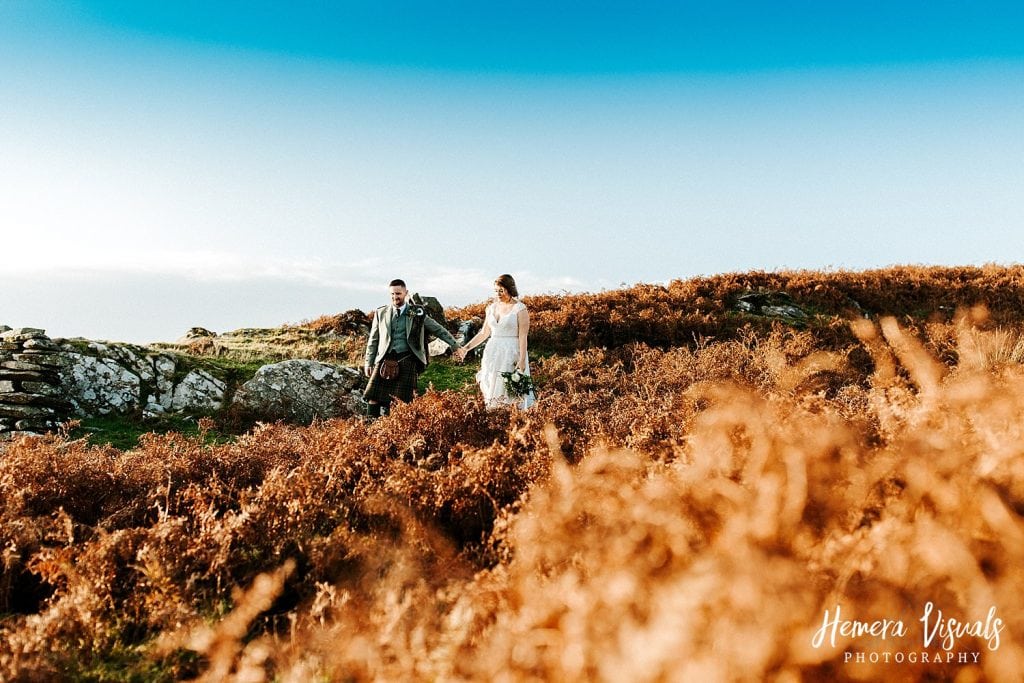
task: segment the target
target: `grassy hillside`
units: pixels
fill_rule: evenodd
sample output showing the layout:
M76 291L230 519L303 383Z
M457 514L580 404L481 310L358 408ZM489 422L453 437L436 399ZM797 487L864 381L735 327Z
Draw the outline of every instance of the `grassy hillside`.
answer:
M0 679L21 680L397 680L1012 680L1024 667L1020 539L1024 537L1024 365L1018 268L821 273L726 276L589 295L530 298L540 401L529 411L486 411L475 394L433 390L371 425L352 418L305 427L262 425L227 444L213 441L206 421L196 435L148 434L129 452L58 436L19 441L0 457ZM928 601L958 621L983 620L993 606L1002 623L996 643L990 634L957 636L952 652L978 653L978 660L939 659L943 646L922 647L920 615ZM905 638L845 638L815 648L813 634L838 604L850 619L903 619L910 632ZM732 298L756 289L785 292L813 317L799 326L732 310ZM845 660L858 652L905 656L901 664ZM954 312L983 302L991 312ZM454 319L480 311L471 307L448 313Z
M903 266L869 271L795 271L738 273L673 281L666 286L642 284L600 293L524 296L532 315L531 349L540 355L566 354L593 347L612 348L638 342L663 348L737 339L750 334L765 334L780 323L810 331L822 347L838 348L856 342L847 321L858 318L895 317L903 325L920 332L927 323L951 321L957 311L984 304L994 325L1012 325L1024 319L1024 266L946 267ZM370 322L367 312L353 310L269 329L248 328L178 344L158 345L196 355L248 361L271 361L292 358L306 358L360 365ZM782 294L808 316L799 321L744 312L737 304L739 298L749 293ZM483 316L485 302L445 310L452 333L460 321Z
M198 357L211 357L245 363L257 362L275 362L297 358L305 358L352 365L357 364L361 359L365 342L361 342L368 330L368 325L363 329L358 327L339 333L331 329L318 329L311 323L301 323L297 325L284 325L278 328L245 328L210 337L200 337L173 343L157 343L152 346L157 349L172 351Z
M644 284L596 294L524 297L535 325L530 342L536 347L566 353L590 347L614 347L639 341L658 347L693 345L704 339L733 340L745 334L768 332L778 319L744 313L735 306L740 295L753 292L786 293L809 317L800 327L810 330L822 346L837 347L856 341L846 322L854 318L891 316L915 328L929 321L950 321L958 309L984 304L995 324L1015 324L1024 318L1024 266L1004 267L995 266L946 268L908 266L861 272L756 272L672 281L666 286ZM459 319L483 315L484 303L448 311L449 318Z

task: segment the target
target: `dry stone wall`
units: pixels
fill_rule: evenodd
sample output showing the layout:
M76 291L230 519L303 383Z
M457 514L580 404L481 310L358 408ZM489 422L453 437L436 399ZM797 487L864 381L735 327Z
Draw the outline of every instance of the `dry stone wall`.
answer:
M39 433L54 429L71 415L72 407L61 391L59 371L59 347L45 335L43 330L32 328L12 328L0 325L0 436L9 438L24 433Z
M88 417L120 413L213 412L222 407L229 393L227 384L203 370L180 367L180 358L170 353L155 353L140 347L76 340L49 339L41 329L0 327L0 440L7 440L24 433L40 433L53 430L72 417Z
M263 366L254 378L234 391L225 382L198 366L188 356L157 348L75 339L50 339L42 329L0 327L0 442L22 434L50 432L71 418L136 413L151 417L165 412L214 413L231 401L247 415L305 423L315 419L365 414L361 393L366 380L358 369L336 366L301 358ZM432 356L446 352L446 346L431 350Z
M74 344L66 342L60 345L60 372L63 389L78 416L104 415L131 412L141 409L150 413L215 411L223 405L228 388L224 382L201 369L194 369L179 377L179 359L173 354L157 353L128 345L93 342Z
M366 384L363 375L356 368L335 366L311 360L294 359L274 364L266 365L259 369L253 378L241 386L234 395L233 404L240 407L249 414L272 420L278 419L305 424L315 420L366 414L366 407L360 390Z

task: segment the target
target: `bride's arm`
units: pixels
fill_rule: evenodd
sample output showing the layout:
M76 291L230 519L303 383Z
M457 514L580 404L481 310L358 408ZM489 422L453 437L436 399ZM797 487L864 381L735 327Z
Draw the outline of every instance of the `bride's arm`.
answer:
M489 324L486 321L480 331L467 343L462 347L467 353L483 342L490 336L491 332Z
M470 351L477 346L485 341L491 335L491 330L485 314L485 319L482 328L469 342L465 343L454 352L460 361L464 360Z
M530 321L528 312L524 305L517 315L519 352L519 357L516 366L520 371L525 371L527 363L528 334Z

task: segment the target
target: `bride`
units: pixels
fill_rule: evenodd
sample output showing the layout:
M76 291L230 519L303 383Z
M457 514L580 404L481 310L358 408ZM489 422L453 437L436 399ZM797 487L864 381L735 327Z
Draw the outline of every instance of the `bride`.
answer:
M455 357L460 361L464 360L468 352L490 338L484 350L481 366L476 377L488 409L504 405L516 405L520 408L527 408L533 404L535 397L532 392L520 397L509 396L501 373L517 370L529 377L530 371L527 347L529 325L529 315L525 305L517 299L518 293L515 282L511 275L503 274L495 280L495 300L486 307L484 324L479 333L463 346L455 351Z

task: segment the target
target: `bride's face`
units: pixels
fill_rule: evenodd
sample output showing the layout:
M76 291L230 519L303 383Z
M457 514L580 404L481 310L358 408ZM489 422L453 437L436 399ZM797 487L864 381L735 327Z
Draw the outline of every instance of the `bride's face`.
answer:
M494 289L496 297L500 302L505 303L509 301L511 297L509 295L505 287L499 284L496 284Z

